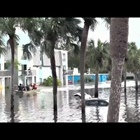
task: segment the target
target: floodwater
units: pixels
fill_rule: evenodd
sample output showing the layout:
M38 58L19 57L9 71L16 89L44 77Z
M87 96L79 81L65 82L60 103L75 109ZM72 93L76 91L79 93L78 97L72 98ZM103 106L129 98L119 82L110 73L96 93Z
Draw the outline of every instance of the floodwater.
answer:
M19 95L15 95L14 100L15 118L15 122L54 122L53 119L53 96L51 92L41 92L43 93L39 93L36 95L19 97ZM81 122L81 109L78 104L76 99L74 98L73 93L77 91L70 91L66 90L68 91L59 91L58 94L58 122ZM139 122L140 120L140 113L139 104L140 102L138 98L139 98L139 94L136 94L134 89L130 87L127 91L127 96L124 96L124 93L121 94L121 99L120 112L119 121L122 122ZM89 122L106 122L107 116L108 107L86 107L86 121ZM9 122L10 120L10 93L7 89L4 94L0 94L0 122ZM101 89L99 95L99 97L108 101L109 97L109 89Z

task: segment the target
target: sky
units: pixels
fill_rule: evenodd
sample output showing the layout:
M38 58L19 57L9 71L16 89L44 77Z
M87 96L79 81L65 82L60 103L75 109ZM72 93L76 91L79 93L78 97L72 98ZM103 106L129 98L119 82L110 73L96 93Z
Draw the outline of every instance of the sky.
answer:
M96 41L95 42L96 44L98 39L100 39L102 42L107 41L109 42L109 29L107 29L107 28L104 21L102 19L98 18L98 24L95 29L94 32L90 30L89 32L88 39L92 39ZM129 18L129 32L128 41L131 42L135 42L138 48L139 47L140 49L140 18ZM20 39L19 42L19 46L23 46L22 45L30 42L30 40L27 33L22 32L20 29L17 29L16 32ZM81 23L80 26L83 26L83 23ZM7 37L4 39L7 40Z

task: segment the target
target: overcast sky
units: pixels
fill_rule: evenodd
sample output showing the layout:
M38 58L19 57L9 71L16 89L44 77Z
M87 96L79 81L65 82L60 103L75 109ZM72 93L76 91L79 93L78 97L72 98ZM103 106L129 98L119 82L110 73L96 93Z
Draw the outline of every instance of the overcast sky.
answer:
M89 34L88 38L91 39L95 40L97 43L98 38L99 39L102 41L109 41L109 31L106 26L105 24L106 23L102 21L104 20L98 19L99 22L94 31L95 32L90 31ZM136 42L137 47L139 47L140 49L140 18L130 18L129 21L129 36L128 41L130 42L134 41L132 42ZM22 45L30 42L28 35L24 33L20 30L19 29L15 32L19 35L20 39L19 43L20 47ZM83 26L83 23L80 25Z

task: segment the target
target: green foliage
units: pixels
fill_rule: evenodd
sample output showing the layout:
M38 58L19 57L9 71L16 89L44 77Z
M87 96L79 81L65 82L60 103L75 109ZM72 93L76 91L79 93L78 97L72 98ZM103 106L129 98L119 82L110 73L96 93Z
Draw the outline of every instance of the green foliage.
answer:
M50 76L46 79L44 79L43 84L45 86L53 86L53 78L54 77ZM57 85L60 86L62 85L61 81L57 79Z
M10 87L9 86L5 86L5 89L10 89Z
M132 42L128 44L128 55L127 53L128 57L127 55L128 61L126 63L127 71L129 72L136 73L140 71L140 48L139 50L134 42Z
M17 59L16 58L14 64L16 69L18 70L18 67L21 65ZM8 69L11 65L11 61L10 60L5 63L5 68Z
M108 47L108 43L106 42L101 42L101 40L98 40L97 45L96 47L95 44L94 40L90 40L88 43L88 48L86 54L87 57L85 58L87 58L86 61L88 63L89 67L95 69L95 70L98 69L102 69L105 65L105 60L107 60L109 55Z
M23 56L21 56L25 59L26 59L30 60L32 57L32 55L35 55L37 50L36 51L36 46L31 42L29 43L28 43L22 46L23 52Z

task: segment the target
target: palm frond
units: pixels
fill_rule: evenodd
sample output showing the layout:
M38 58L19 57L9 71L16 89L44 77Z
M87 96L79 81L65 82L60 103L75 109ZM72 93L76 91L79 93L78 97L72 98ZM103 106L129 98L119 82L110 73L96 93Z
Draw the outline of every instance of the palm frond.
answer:
M85 23L89 26L90 26L90 27L93 32L95 28L98 23L95 17L94 18L92 17L81 17L83 18Z
M96 68L96 67L101 68L104 66L104 62L107 58L108 60L108 52L106 46L107 43L105 42L101 42L101 40L98 40L97 43L97 47L95 47L94 40L90 40L88 43L87 56L87 62L88 62L90 67L92 68Z
M105 23L106 27L109 28L111 23L111 17L105 17L103 18L102 18Z
M37 46L34 46L32 42L29 43L22 46L23 48L23 58L31 60L30 59L32 58L32 54L36 54L36 50L37 52L36 47Z
M50 58L52 55L52 47L53 47L51 42L47 40L44 40L41 44L41 53L47 54L46 55Z

